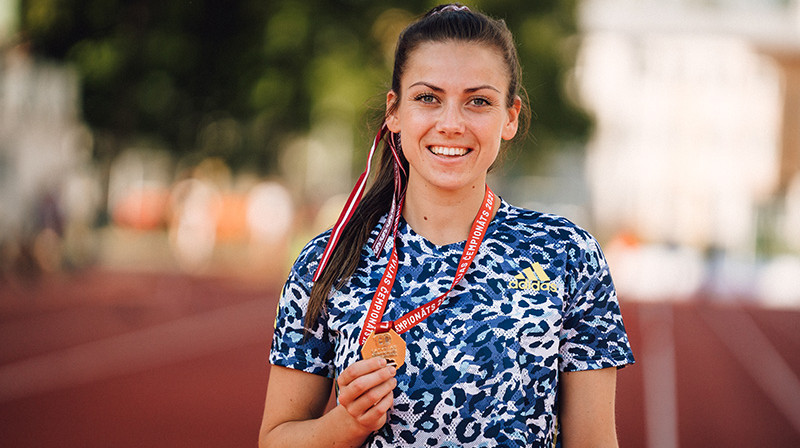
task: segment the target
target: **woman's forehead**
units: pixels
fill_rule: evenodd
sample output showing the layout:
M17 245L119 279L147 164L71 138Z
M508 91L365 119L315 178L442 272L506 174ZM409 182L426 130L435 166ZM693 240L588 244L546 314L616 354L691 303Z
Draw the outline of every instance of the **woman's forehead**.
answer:
M466 88L472 88L483 85L491 85L503 93L507 90L510 79L510 73L502 54L496 46L482 42L449 40L442 42L426 42L418 46L410 53L403 71L400 87L404 89L419 82L438 85L462 85Z

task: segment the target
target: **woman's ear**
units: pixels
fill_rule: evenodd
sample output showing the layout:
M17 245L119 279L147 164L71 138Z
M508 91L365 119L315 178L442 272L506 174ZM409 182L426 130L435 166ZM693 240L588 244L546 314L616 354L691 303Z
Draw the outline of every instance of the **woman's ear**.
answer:
M501 136L503 140L511 140L517 133L519 125L519 117L522 105L522 101L520 97L516 95L513 105L508 108L508 120L504 126Z
M386 102L386 124L389 130L395 133L399 133L400 131L399 118L398 120L397 114L398 104L396 104L398 100L397 94L392 90L387 93Z

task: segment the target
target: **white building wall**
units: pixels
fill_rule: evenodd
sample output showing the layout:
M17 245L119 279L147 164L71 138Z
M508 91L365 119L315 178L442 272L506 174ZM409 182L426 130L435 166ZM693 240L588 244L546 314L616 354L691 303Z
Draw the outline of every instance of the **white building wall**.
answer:
M586 31L575 76L583 101L596 118L596 131L590 143L588 169L596 221L605 234L622 230L634 232L644 241L680 244L697 248L716 247L730 251L753 253L755 246L757 208L772 192L778 179L782 87L779 69L768 57L760 55L747 38L709 24L707 32L693 18L693 9L663 6L675 20L659 20L657 3L649 3L651 9L623 7L631 2L611 2L589 2L589 11L608 8L602 17L583 18ZM721 22L730 23L722 10L716 16Z

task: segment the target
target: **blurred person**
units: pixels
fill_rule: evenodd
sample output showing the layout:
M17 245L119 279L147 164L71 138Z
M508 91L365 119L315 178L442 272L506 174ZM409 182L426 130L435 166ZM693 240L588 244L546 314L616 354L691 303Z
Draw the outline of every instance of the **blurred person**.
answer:
M44 273L52 273L60 270L62 259L62 239L64 234L65 222L63 208L54 188L46 188L43 193L36 202L33 219L32 251L37 264L38 270Z
M270 357L271 367L260 439L260 446L561 446L617 446L614 419L616 369L633 361L607 264L595 239L566 219L512 206L494 194L486 184L487 172L495 162L503 141L514 139L525 111L519 94L520 70L513 39L505 24L457 4L439 5L403 31L397 44L391 90L386 94L386 115L369 156L384 141L377 177L360 201L370 170L369 162L334 228L313 239L299 255L281 294ZM337 405L325 413L332 386L336 388Z

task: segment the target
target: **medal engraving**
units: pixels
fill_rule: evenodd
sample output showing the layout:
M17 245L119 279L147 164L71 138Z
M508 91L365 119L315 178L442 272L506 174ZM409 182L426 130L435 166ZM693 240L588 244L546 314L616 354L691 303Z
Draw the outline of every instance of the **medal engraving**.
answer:
M379 357L386 359L388 364L398 368L403 365L406 354L406 345L404 341L392 328L387 331L378 333L374 332L369 336L362 347L361 352L364 359Z

